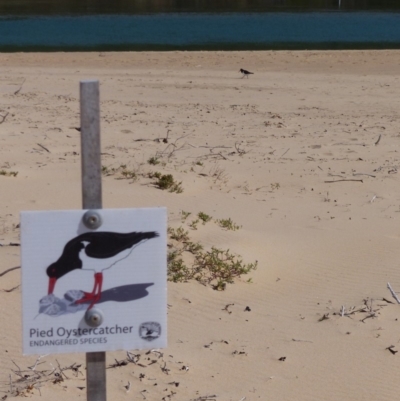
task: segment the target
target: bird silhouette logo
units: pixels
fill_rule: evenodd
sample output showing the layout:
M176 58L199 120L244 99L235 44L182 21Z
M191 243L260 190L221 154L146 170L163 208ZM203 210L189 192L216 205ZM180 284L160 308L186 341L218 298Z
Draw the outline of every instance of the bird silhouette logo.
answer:
M154 231L142 232L134 232L124 233L100 231L101 232L88 232L77 236L66 243L60 257L54 262L47 267L46 272L49 279L48 288L48 295L40 300L42 311L45 304L48 311L51 311L47 314L58 315L59 310L52 305L50 309L48 305L60 300L53 295L57 281L69 273L76 270L90 270L94 272L94 283L93 290L90 292L71 290L63 297L70 303L68 306L85 306L88 304L87 310L91 309L102 298L103 274L104 271L118 266L119 263L130 256L136 246L148 240L158 237L158 233ZM146 284L146 286L152 285L152 283Z

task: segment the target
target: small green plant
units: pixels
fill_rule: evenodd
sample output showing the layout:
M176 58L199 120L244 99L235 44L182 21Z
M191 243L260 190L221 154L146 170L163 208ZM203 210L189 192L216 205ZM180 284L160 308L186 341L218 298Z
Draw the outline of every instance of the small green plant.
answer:
M280 184L278 183L271 183L270 186L271 184L271 189L274 190L276 190L280 188Z
M178 250L174 250L169 252L167 256L168 274L168 280L175 282L186 282L191 279L191 275L189 269L185 264L181 256L181 252L177 251Z
M181 242L185 242L189 241L189 233L182 228L184 227L179 227L176 229L169 227L168 229L168 233L171 239Z
M103 165L102 168L102 174L107 176L110 175L114 174L115 172L115 168L113 168L106 166Z
M181 216L182 222L186 221L187 217L188 218L191 213L192 212L187 212L182 210L181 212Z
M157 179L154 184L159 188L163 190L167 190L170 192L182 193L183 189L181 185L183 183L178 183L176 182L171 174L166 174L168 175L163 175Z
M207 213L199 212L198 215L199 219L203 222L203 225L208 222L212 220L212 217L206 214Z
M215 290L223 290L226 288L226 284L233 283L235 278L248 273L257 268L258 262L247 264L243 263L243 261L240 257L233 254L229 250L222 250L215 247L212 247L211 251L202 252L197 254L195 260L193 267L194 271L194 278L198 281L204 284L211 284Z
M216 221L219 226L227 230L231 230L234 231L240 229L240 226L234 223L230 218L226 219L220 219Z
M228 250L224 250L212 247L210 251L204 251L203 247L200 243L191 241L189 234L182 226L177 228L168 228L169 239L177 241L168 245L170 249L167 257L168 269L168 280L175 282L186 282L190 280L196 280L204 285L211 285L213 289L221 291L226 289L227 284L233 283L235 279L256 269L259 262L245 264L240 255L235 255ZM234 230L240 228L230 219L216 220L220 226L227 229ZM200 221L210 221L212 218L204 213L200 212L197 219L192 221L189 226L195 229ZM181 211L182 215L186 219L190 213ZM246 282L251 283L253 279L249 278ZM188 259L192 263L185 263ZM184 255L188 255L187 259Z
M132 170L123 169L121 172L122 177L126 179L131 179L136 180L138 178L136 172L135 172Z
M211 251L203 251L203 247L200 243L196 243L189 240L188 232L181 227L176 229L168 228L169 237L184 244L180 248L174 247L169 251L167 259L168 267L168 280L175 282L186 282L193 279L204 285L210 285L216 290L225 290L228 283L233 283L235 278L248 273L257 268L258 261L248 264L244 263L241 257L233 254L229 250L222 250L212 246ZM184 252L188 252L192 254L194 258L193 263L188 266L184 261L182 257ZM251 278L247 282L251 283Z
M114 167L102 166L102 174L106 176L117 175L116 179L130 179L137 180L138 178L138 174L133 170L128 170L126 164L122 164L118 167Z
M190 252L191 253L195 255L202 251L203 250L203 246L199 243L196 243L189 241L184 244L184 251Z
M159 159L158 158L153 156L154 157L150 157L147 162L152 165L156 165L160 163Z
M17 171L12 171L0 170L0 175L3 176L15 177L19 174L18 173Z
M162 173L160 172L149 172L148 175L149 178L155 178L160 179L162 175Z
M200 220L198 219L194 220L189 224L189 227L193 229L193 230L197 230L197 226Z
M214 247L209 251L203 252L200 244L190 243L190 248L178 250L173 250L168 253L167 261L168 265L168 280L175 282L185 282L194 279L204 285L211 285L213 289L221 291L226 289L227 284L233 283L235 278L241 277L241 275L247 274L257 268L258 262L245 264L240 256L233 255L229 250L222 250ZM193 265L188 267L182 259L182 254L185 250L191 252L193 245L195 259ZM247 282L251 283L251 278Z

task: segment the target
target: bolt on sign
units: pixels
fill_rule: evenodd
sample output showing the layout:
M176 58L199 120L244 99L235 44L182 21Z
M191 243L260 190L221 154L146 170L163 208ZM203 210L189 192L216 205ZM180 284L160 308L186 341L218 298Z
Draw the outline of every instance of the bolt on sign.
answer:
M22 297L23 305L23 354L33 354L107 351L166 347L167 321L167 287L166 236L167 217L166 208L143 208L139 209L100 209L85 223L88 211L82 210L21 212ZM92 222L97 222L89 228Z

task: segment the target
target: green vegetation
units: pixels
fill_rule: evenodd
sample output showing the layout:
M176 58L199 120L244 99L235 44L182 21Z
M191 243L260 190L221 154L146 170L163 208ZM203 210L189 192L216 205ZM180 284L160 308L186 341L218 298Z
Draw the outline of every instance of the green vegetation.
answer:
M178 241L183 242L189 241L189 233L182 228L184 227L180 227L176 229L169 227L168 229L168 233L171 239Z
M151 157L148 159L148 163L152 165L155 165L160 164L159 158L155 157Z
M200 212L199 211L198 216L201 221L202 219L203 225L208 222L212 220L212 217L206 214L207 213Z
M189 225L189 227L193 229L193 230L197 230L197 226L200 220L198 219L196 219L192 221Z
M182 185L181 187L182 182L176 182L171 174L166 174L168 175L162 175L159 177L157 177L157 179L154 183L157 187L163 190L167 190L170 192L182 193L183 191Z
M102 166L102 174L106 176L110 176L115 175L117 176L116 179L131 179L135 181L138 179L138 175L136 171L134 170L130 170L128 169L126 164L122 164L118 167L114 167Z
M181 212L181 216L182 222L186 221L186 220L189 216L191 213L192 212L187 212L182 210Z
M233 283L235 279L256 269L258 262L246 264L239 255L235 255L228 250L223 250L213 246L211 250L205 251L200 243L191 241L189 236L189 232L182 227L175 228L168 228L169 239L174 241L174 243L170 243L167 261L168 265L168 280L175 282L187 282L194 279L204 285L209 285L216 290L224 290L228 284ZM197 225L200 220L204 221L210 221L212 217L200 212L201 218L195 220L188 224L192 228L197 229ZM233 230L240 227L233 223L231 219L226 219L227 226L235 228L228 228ZM186 219L189 213L184 214ZM246 281L251 283L251 278Z
M0 176L16 177L18 174L18 172L16 171L12 171L0 170Z
M220 219L216 221L219 226L227 230L230 230L235 231L241 228L240 227L240 226L234 223L230 218L227 219Z

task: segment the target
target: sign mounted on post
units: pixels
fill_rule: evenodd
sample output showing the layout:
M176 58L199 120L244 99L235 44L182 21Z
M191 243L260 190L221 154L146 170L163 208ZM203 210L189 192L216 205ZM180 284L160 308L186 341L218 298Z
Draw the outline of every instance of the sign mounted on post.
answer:
M165 208L145 208L141 209L101 209L89 212L84 210L29 212L21 212L21 233L23 316L23 354L33 354L107 351L166 347L167 318L166 279L167 274L166 257L166 238L167 214Z

